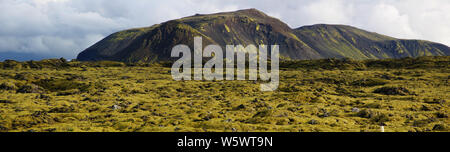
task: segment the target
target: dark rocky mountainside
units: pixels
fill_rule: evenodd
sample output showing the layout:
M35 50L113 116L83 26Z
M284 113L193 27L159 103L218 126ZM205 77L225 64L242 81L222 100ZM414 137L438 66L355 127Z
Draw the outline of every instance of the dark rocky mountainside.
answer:
M402 40L366 31L349 26L341 25L324 25L324 24L308 26L293 29L278 19L269 16L262 12L255 9L248 9L234 12L228 12L205 15L201 14L170 21L144 28L139 28L122 31L113 34L109 36L83 51L78 55L77 59L83 61L89 61L108 60L128 62L148 62L174 60L174 58L170 58L171 49L176 45L181 44L189 45L193 50L193 40L195 36L199 36L203 37L203 47L209 44L217 44L221 46L242 44L244 46L252 44L257 45L261 44L272 45L276 44L280 46L280 52L283 59L309 59L332 58L340 58L347 57L355 59L372 59L393 58L427 56L439 56L450 55L450 48L442 44L419 40Z

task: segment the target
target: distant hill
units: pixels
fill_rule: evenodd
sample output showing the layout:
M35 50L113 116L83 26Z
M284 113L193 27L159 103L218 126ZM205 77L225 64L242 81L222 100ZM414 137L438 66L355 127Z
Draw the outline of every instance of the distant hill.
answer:
M205 15L201 14L170 21L144 28L139 28L122 31L113 34L100 41L83 51L78 55L77 59L83 61L90 61L107 60L129 62L148 62L174 60L170 55L172 47L179 44L188 44L193 50L193 38L196 36L203 36L203 47L209 44L217 44L221 46L242 44L243 45L258 44L280 45L280 52L283 59L291 59L296 60L330 58L376 59L410 57L427 56L443 56L450 55L450 48L442 44L419 40L402 40L379 34L365 31L354 27L342 25L326 25L322 24L302 27L293 29L278 19L271 17L260 11L255 9L247 9L233 12L228 12Z
M420 40L410 40L398 39L375 33L362 30L354 27L343 25L333 25L317 24L319 25L306 26L295 29L295 34L303 41L325 58L334 58L332 57L341 58L346 57L356 59L374 59L397 58L409 57L430 56L445 56L450 55L450 49L447 45Z
M60 58L60 56L56 55L52 55L45 53L34 53L18 52L14 52L10 51L12 52L0 52L0 62L5 60L12 59L18 61L25 61L34 60L34 61L51 58Z

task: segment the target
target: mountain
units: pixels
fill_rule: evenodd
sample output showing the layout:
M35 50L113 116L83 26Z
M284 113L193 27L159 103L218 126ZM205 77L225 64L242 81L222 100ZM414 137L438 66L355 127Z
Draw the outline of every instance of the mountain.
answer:
M354 27L343 25L333 25L317 24L319 25L306 26L295 29L295 34L303 41L325 58L334 58L332 57L341 58L346 57L356 59L374 59L397 58L409 57L428 56L445 56L450 55L450 48L445 45L421 40L409 40L399 39L375 33L362 30Z
M316 51L309 47L294 34L294 30L284 23L277 19L269 16L255 9L249 9L234 12L230 12L205 15L198 14L193 16L170 21L145 28L127 30L115 33L107 37L79 54L78 59L83 61L98 60L110 60L130 62L146 62L158 60L171 60L170 55L172 47L179 44L184 44L189 45L193 50L193 38L196 36L203 36L203 47L209 44L216 44L223 46L230 44L237 44L247 45L252 44L256 45L261 44L279 44L282 55L288 56L297 59L301 59L320 58L321 56Z
M271 17L260 11L255 9L247 9L233 12L228 12L204 15L199 14L154 25L150 27L132 29L118 32L109 36L83 51L78 55L77 59L83 61L111 60L115 61L132 62L147 62L173 60L170 56L171 50L175 45L182 44L186 44L193 50L193 38L196 36L203 36L203 47L212 44L217 44L221 46L242 44L244 46L252 44L254 45L265 44L271 45L276 44L280 46L280 53L283 59L309 59L332 58L340 58L347 57L357 59L372 59L409 57L414 57L428 55L450 55L450 48L444 45L427 41L415 40L402 40L358 29L353 27L342 25L326 25L322 24L302 27L293 29L278 19Z

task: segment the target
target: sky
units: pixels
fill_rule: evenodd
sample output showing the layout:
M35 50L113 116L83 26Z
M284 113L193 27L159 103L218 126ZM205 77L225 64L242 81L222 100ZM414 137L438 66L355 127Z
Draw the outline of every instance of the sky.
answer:
M444 0L303 0L162 0L35 0L0 0L0 58L21 56L25 58L63 57L67 59L74 59L78 53L110 34L122 30L138 27L146 27L166 21L196 14L205 14L251 8L256 8L287 23L290 27L295 28L306 25L319 24L344 24L399 38L412 39L422 39L442 43L450 46L450 0Z

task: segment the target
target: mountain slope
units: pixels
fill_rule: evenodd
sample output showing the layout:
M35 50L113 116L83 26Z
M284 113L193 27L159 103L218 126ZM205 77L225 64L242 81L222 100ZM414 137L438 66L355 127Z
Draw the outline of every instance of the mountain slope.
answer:
M193 40L195 36L203 36L203 48L209 44L216 44L223 46L234 44L241 44L245 46L252 44L256 45L263 44L276 44L280 45L280 52L282 56L298 59L305 59L322 58L319 54L309 47L294 34L294 30L284 23L261 12L255 9L249 9L234 12L230 12L207 15L197 15L163 23L146 28L133 29L115 33L107 37L84 51L78 55L78 59L83 61L102 60L112 60L130 62L149 62L157 60L171 60L170 53L173 46L180 44L186 44L193 50Z
M396 58L408 57L429 56L437 56L450 55L450 49L446 46L441 44L419 40L407 40L397 39L390 37L344 25L331 25L317 24L319 25L306 26L295 29L295 33L301 40L305 42L311 47L318 52L325 58L330 58L335 57L339 58L346 57L357 59L373 59Z
M427 55L450 55L450 49L444 45L425 41L411 40L401 40L382 35L361 30L353 27L340 25L319 25L307 26L295 29L291 29L288 25L277 19L269 16L262 12L255 9L248 9L234 12L228 12L205 15L199 14L192 16L170 21L144 28L139 28L127 30L115 33L109 36L83 51L78 55L77 59L83 61L109 60L129 62L147 62L173 60L170 56L171 49L176 45L181 44L186 44L193 50L193 40L195 36L199 36L203 37L203 47L212 44L217 44L223 47L227 45L236 45L241 44L245 46L250 44L257 45L262 44L271 45L276 44L280 46L280 53L283 58L290 59L309 59L330 58L334 57L338 58L347 57L358 59L396 58L409 56L413 57Z

